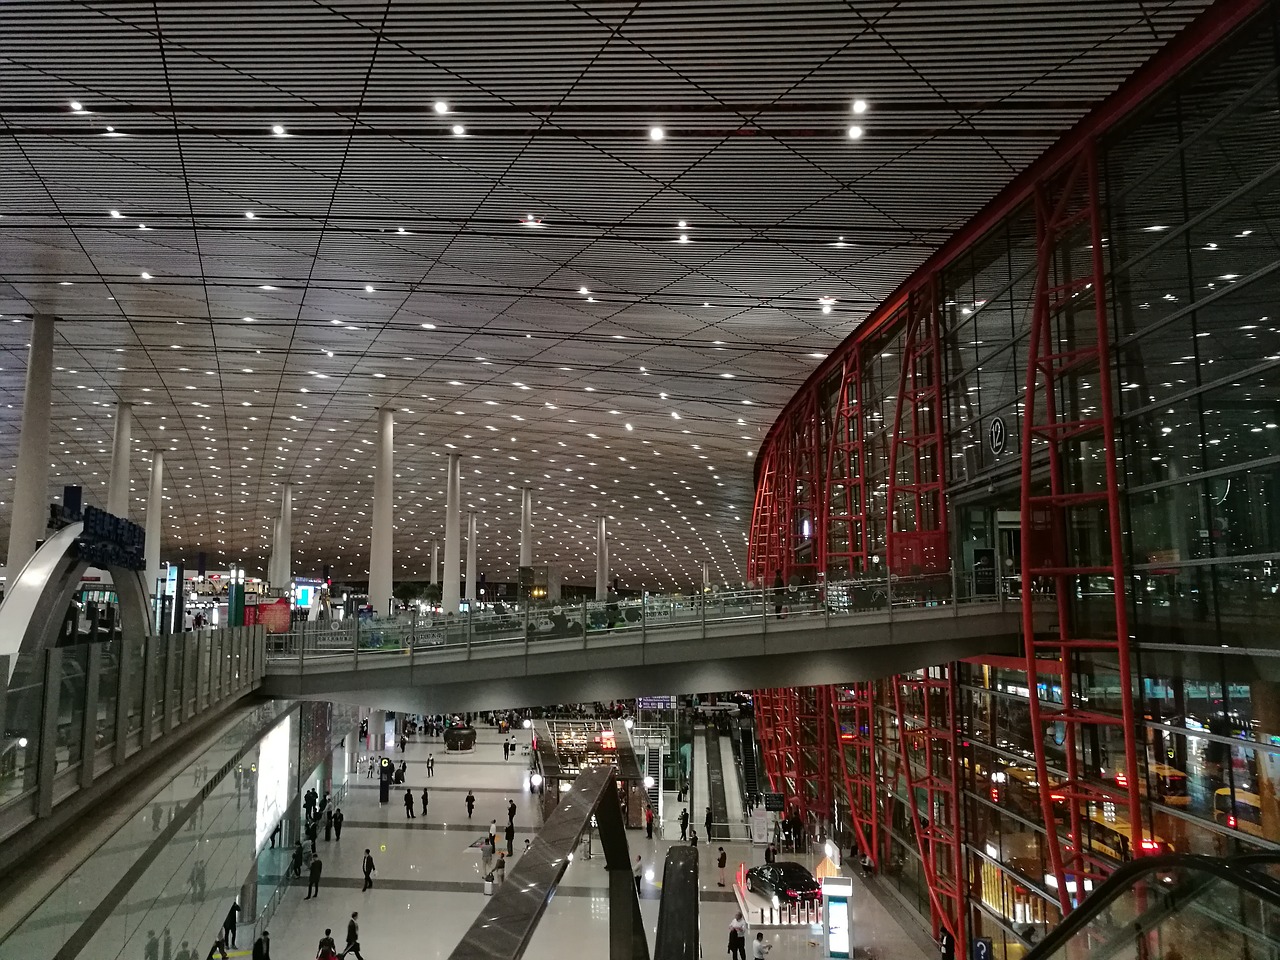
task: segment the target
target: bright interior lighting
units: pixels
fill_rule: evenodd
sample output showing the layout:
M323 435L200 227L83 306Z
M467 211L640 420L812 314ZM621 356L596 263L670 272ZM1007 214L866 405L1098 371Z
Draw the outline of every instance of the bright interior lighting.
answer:
M852 125L848 131L848 136L852 139L859 139L863 134L863 128L858 125Z
M868 105L866 101L862 99L856 99L852 104L853 113L860 115L866 112Z
M465 135L465 127L460 124L455 124L452 128L453 135L461 137Z
M650 128L649 135L652 141L661 141L665 135L663 128L657 126Z
M436 329L436 325L431 323L422 323L421 326L424 329L432 330Z
M281 125L276 124L272 128L272 134L278 137L282 137L286 135L285 128Z
M72 110L77 113L84 112L84 108L80 102L75 100L71 100L69 105Z
M448 112L449 108L446 102L442 101L436 101L433 106L434 111L438 114L445 114Z

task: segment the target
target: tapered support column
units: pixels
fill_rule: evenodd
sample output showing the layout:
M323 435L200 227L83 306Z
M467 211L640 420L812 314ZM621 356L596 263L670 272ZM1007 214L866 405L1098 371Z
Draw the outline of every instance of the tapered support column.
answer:
M597 523L597 559L596 582L596 599L602 601L607 599L608 587L608 570L609 564L605 517L600 516Z
M7 559L8 578L11 585L35 550L37 541L44 538L48 515L49 447L53 348L54 340L54 316L36 313L31 326L30 345L27 367Z
M279 524L279 539L277 543L276 550L279 556L279 568L281 585L287 587L292 577L291 550L292 530L291 525L292 503L292 485L287 483L283 486L281 514Z
M153 452L145 524L145 540L144 555L146 571L146 588L149 594L155 591L157 581L160 575L160 550L163 526L164 457L160 450Z
M371 542L369 596L375 611L386 613L392 593L393 547L393 528L394 411L388 407L378 411L378 431L374 478L373 519Z
M130 404L121 402L116 405L111 471L108 482L108 490L106 507L107 513L127 519L129 512L130 495L131 439L132 413Z
M473 604L477 599L477 514L473 511L468 511L466 585L465 598Z
M429 583L435 586L439 581L439 541L433 541L431 555L431 564L429 578Z
M445 614L457 614L460 606L459 588L460 583L460 459L458 454L449 454L447 467L444 566L442 574L442 609Z
M526 486L522 488L521 522L520 533L519 567L528 567L532 565L532 492L531 487Z

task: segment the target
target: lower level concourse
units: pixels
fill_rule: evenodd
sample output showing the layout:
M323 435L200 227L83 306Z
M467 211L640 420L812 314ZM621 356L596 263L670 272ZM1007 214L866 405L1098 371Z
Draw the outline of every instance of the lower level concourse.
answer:
M497 887L509 879L577 773L565 760L552 772L546 740L565 745L601 729L643 753L659 717L632 731L633 702L613 706L614 720L596 720L590 707L568 719L539 719L499 729L495 717L458 717L446 732L420 718L325 703L248 699L213 724L205 743L167 755L146 783L103 799L95 817L67 824L64 834L10 880L0 915L0 960L100 958L104 960L205 960L222 940L229 957L268 947L274 958L315 957L328 930L339 953L355 938L359 956L448 958L493 902L485 880L485 839L496 830ZM715 810L718 821L707 831L700 815L683 826L698 833L699 938L706 957L724 953L734 915L743 907L736 881L764 863L771 831L752 837L744 772L727 735L709 731L687 699L663 716L671 739L660 751L662 812L648 829L641 814L627 816L629 859L639 859L639 905L651 957L663 898L664 860L683 832L679 808ZM598 830L584 833L522 956L535 959L610 955L610 882ZM936 949L921 924L901 918L897 904L850 859L840 870L853 885L851 946L873 956L926 960ZM790 923L747 907L747 932L762 932L774 958L809 958L823 942L821 923ZM780 856L821 877L840 855L815 838ZM382 796L383 757L394 772ZM687 767L680 767L680 738L689 743Z

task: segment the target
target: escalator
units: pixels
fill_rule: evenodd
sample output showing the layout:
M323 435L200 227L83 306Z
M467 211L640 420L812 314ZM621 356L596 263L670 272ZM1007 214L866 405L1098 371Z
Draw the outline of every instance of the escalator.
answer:
M1261 855L1219 859L1190 855L1173 855L1135 860L1122 866L1026 956L1026 960L1185 960L1280 960L1280 855Z

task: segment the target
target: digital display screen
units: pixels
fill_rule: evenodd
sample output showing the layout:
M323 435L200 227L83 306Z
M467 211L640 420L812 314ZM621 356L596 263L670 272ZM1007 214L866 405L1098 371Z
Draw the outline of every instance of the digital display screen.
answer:
M841 899L832 900L828 899L826 903L828 918L828 940L829 956L836 958L848 958L850 954L849 911L847 902Z
M256 768L257 812L255 848L261 849L284 814L289 798L289 771L291 716L287 716L266 735L258 747Z
M296 605L301 608L310 608L312 600L312 587L309 585L298 585L296 589L297 593Z

